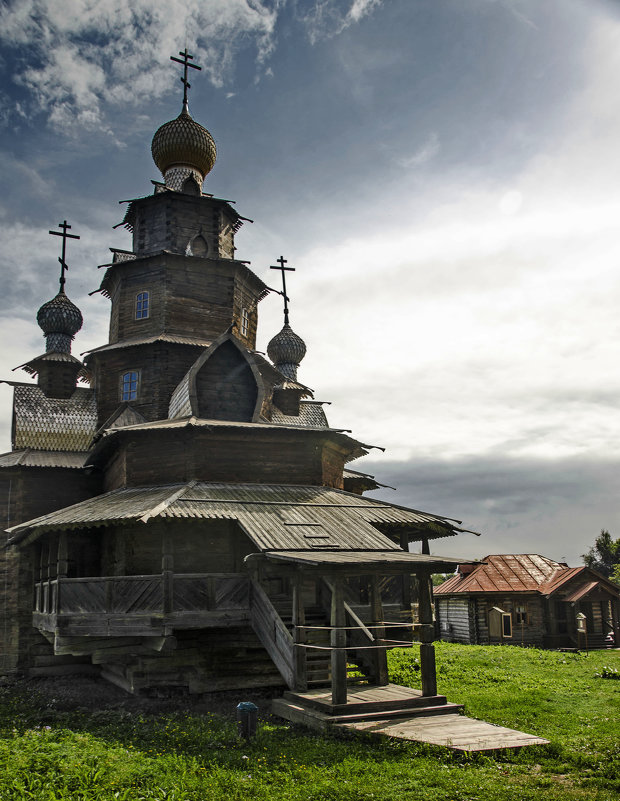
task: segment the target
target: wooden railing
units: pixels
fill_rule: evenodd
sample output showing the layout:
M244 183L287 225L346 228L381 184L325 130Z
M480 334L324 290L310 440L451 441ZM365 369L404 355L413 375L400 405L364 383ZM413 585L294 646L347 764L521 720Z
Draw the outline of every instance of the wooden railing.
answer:
M250 619L252 627L285 681L289 688L294 688L296 683L294 653L295 646L293 638L266 593L256 580L252 580L250 585L251 603L251 615Z
M59 615L89 614L143 614L237 610L248 609L249 603L248 577L243 574L183 574L166 573L155 575L91 577L81 578L62 578L38 582L35 586L35 613Z

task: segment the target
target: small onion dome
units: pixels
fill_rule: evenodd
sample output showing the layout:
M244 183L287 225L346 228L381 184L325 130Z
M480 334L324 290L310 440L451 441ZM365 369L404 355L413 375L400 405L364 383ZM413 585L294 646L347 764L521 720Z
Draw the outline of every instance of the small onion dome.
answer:
M216 160L216 146L213 138L209 131L194 120L185 107L180 115L175 119L164 124L157 130L153 138L151 148L153 158L156 165L164 176L169 168L180 165L193 167L199 171L203 178L212 170Z
M306 346L303 340L293 331L288 323L285 323L281 331L272 338L267 347L267 354L276 367L285 375L293 380L296 380L297 368L304 357L306 353Z
M54 350L60 350L61 352L70 351L70 343L74 336L82 328L83 320L81 312L68 298L62 290L53 299L46 303L38 310L37 321L50 345L56 343Z

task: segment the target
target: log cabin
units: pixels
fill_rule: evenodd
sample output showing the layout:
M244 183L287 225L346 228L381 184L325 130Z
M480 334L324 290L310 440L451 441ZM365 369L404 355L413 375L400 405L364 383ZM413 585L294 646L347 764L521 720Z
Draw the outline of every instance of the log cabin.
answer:
M477 644L510 644L550 648L606 648L620 642L620 588L596 571L584 566L575 568L536 554L497 554L487 556L478 564L461 564L456 574L434 589L437 624L440 638L447 641Z
M22 366L32 381L14 382L12 450L0 457L1 510L7 545L0 553L1 672L33 676L94 672L133 693L189 694L254 687L330 687L334 703L345 703L349 678L381 685L387 684L386 648L419 641L424 697L436 697L430 574L455 569L459 559L431 555L429 541L458 535L460 522L363 496L379 486L372 476L347 468L350 462L368 453L369 446L328 424L323 405L296 375L307 346L290 326L282 257L284 328L270 340L266 356L256 351L257 307L271 290L236 254L235 236L245 220L230 202L205 191L205 180L217 158L211 133L191 117L186 98L180 115L159 128L152 140L152 156L163 177L149 195L129 201L123 223L132 235L132 250L114 250L97 291L110 301L109 341L78 360L70 350L84 320L65 292L64 263L69 224L62 223L63 249L60 290L36 315L46 341L46 351Z

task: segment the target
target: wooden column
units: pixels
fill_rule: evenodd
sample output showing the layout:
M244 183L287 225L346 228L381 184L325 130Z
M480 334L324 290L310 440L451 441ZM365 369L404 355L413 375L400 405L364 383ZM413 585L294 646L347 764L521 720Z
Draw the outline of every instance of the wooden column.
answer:
M426 573L421 573L417 575L418 583L419 616L421 625L420 664L423 696L433 696L437 694L436 670L434 642L434 627L432 613L432 596L430 575Z
M67 532L61 530L58 541L56 572L57 576L56 591L54 601L54 611L57 615L61 610L61 583L62 579L67 577L68 571L68 551Z
M172 540L167 531L165 529L162 534L162 594L163 598L162 603L164 614L171 612L173 607L173 582L174 578L173 565L173 545Z
M306 641L305 620L305 610L303 602L303 579L302 575L298 574L294 577L292 591L292 612L293 634L295 644L294 649L294 660L295 686L296 690L303 692L307 691L308 687L307 674L307 651L304 645Z
M385 645L385 628L382 626L374 627L384 622L384 618L379 577L373 574L370 579L370 603L373 626L373 634L378 645ZM385 648L379 648L375 650L375 663L376 675L375 679L378 685L384 686L389 683L387 663L387 653Z
M346 650L342 650L346 647L346 632L344 628L346 621L342 583L340 577L335 577L333 581L331 599L331 645L332 649L331 656L331 670L332 704L347 704L347 665Z
M408 617L407 621L412 622L411 614L412 610L411 583L411 578L409 574L403 574L401 578L402 585L401 594L401 609L407 613ZM405 532L400 534L400 546L402 550L409 552L409 543L408 534Z

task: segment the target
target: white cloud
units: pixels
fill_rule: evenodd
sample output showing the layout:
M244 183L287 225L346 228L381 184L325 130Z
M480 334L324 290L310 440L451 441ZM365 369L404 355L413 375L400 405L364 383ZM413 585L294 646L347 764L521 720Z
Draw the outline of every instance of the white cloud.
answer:
M311 9L302 14L301 18L306 26L309 39L313 45L321 39L337 36L352 25L359 22L382 5L383 0L353 0L352 4L350 0L315 0L314 4Z
M143 101L158 97L179 81L169 64L169 56L186 44L213 83L219 87L230 77L236 54L250 39L255 47L257 64L263 64L273 51L275 26L280 3L270 6L266 2L242 0L131 0L75 0L59 3L54 0L23 0L0 11L0 41L6 46L28 46L36 64L14 78L32 92L35 111L46 111L52 124L62 127L72 120L87 128L101 127L102 105L127 103L139 96Z

